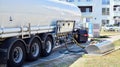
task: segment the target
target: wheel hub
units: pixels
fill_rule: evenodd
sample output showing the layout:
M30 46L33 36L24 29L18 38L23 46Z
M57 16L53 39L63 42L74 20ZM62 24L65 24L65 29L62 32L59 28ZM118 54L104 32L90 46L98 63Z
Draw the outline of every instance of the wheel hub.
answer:
M52 45L50 41L47 41L46 46L46 51L49 53L51 51L52 47Z
M39 44L38 43L34 43L31 48L32 54L35 58L39 53Z
M16 47L13 52L13 56L12 54L13 60L16 64L17 63L21 62L21 61L23 57L23 52L21 48L20 47Z

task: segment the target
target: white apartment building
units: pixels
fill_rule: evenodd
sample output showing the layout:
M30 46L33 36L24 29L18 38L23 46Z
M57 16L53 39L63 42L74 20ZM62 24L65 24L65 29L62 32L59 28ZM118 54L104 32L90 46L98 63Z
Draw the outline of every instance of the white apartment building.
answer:
M63 1L71 3L77 5L80 9L82 13L83 21L85 23L99 23L103 25L108 24L120 24L120 0L61 0L59 1Z

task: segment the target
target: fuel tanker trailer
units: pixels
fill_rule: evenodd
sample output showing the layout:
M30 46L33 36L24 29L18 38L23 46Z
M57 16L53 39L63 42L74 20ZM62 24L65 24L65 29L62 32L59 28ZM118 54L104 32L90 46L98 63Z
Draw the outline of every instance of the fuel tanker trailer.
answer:
M79 29L80 28L76 26L76 24L78 25L81 21L81 13L78 7L74 5L63 2L61 2L54 0L0 0L0 64L7 64L8 67L20 67L24 62L26 60L32 61L37 59L41 56L49 56L52 51L52 50L56 44L58 45L59 43L65 41L63 40L70 37L68 37L71 33L72 35L74 30L75 31Z

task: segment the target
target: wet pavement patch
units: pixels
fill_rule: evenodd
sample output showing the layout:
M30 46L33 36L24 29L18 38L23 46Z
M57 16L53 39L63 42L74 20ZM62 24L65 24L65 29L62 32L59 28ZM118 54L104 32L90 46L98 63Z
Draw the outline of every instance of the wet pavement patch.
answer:
M35 61L31 62L26 62L23 67L35 67L33 66L37 65L48 62L54 60L58 59L67 55L81 55L85 54L84 49L83 49L76 45L69 45L68 47L71 51L75 51L73 52L71 52L67 50L64 46L54 49L52 53L50 53L52 54L47 57L42 57L39 59ZM84 45L86 44L82 44L80 45Z

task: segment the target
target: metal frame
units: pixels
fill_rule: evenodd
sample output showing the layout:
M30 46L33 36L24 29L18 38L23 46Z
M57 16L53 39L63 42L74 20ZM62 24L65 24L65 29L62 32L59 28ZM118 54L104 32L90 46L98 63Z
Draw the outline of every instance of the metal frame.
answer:
M68 32L70 32L74 31L75 23L75 21L73 20L58 20L56 24L56 31L55 31L57 36L59 34L68 33L66 32L59 32L57 31L61 29L59 28L61 28L59 23L63 22L62 23L64 22L67 23L71 23L72 21L73 25L73 29L70 31Z
M23 27L9 28L0 28L0 38L2 39L3 38L12 37L16 36L14 37L18 36L22 36L22 38L28 38L32 35L30 34L36 34L41 33L50 32L54 31L55 26L43 26L45 27L41 26L31 26L30 22L28 27L25 27L21 26Z

